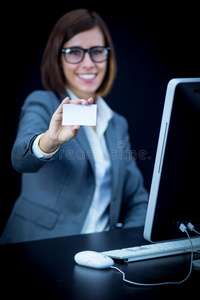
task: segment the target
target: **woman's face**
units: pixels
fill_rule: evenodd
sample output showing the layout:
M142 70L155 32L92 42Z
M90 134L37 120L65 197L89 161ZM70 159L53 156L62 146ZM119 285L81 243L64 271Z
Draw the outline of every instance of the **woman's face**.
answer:
M77 96L82 99L87 99L95 96L95 93L100 86L105 76L107 68L107 61L99 63L93 62L90 57L89 53L85 53L84 59L79 63L73 64L66 62L63 52L62 57L62 65L64 74L67 81L67 87ZM84 49L88 49L95 46L105 46L104 35L98 27L94 27L94 28L87 31L82 32L76 35L66 42L63 46L63 48L76 47L80 47Z

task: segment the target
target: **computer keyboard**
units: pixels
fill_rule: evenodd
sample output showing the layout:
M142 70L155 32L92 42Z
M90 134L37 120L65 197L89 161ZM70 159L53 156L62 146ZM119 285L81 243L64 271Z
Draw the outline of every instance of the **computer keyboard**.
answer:
M137 247L126 248L122 249L106 251L102 252L104 254L114 259L118 259L123 260L127 262L137 261L142 260L155 258L173 255L184 253L191 252L191 244L189 240L190 239L182 239L184 240L180 240L165 242L158 243L145 245ZM192 243L194 252L195 251L200 250L200 238L191 238Z

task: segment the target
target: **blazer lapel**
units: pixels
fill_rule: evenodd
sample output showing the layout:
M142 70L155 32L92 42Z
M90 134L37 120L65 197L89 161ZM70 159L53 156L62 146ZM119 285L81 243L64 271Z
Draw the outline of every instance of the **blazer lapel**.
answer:
M91 149L86 135L83 127L81 126L79 130L79 132L76 138L76 140L79 144L84 150L87 157L90 163L94 173L95 175L95 167L93 154Z
M112 120L111 120L105 134L107 144L110 156L111 164L112 179L111 186L111 192L110 215L110 228L111 230L115 228L118 221L118 219L120 212L121 203L121 199L119 195L119 189L120 191L119 185L120 185L122 181L120 178L121 173L120 166L120 160L118 156L117 145L117 139L112 129Z
M119 172L120 171L119 169L120 167L118 157L118 153L116 153L116 146L117 142L115 136L113 135L112 124L112 120L111 120L105 133L105 136L108 149L110 157L111 164L112 180L112 194L113 198L115 195L114 195L117 188Z

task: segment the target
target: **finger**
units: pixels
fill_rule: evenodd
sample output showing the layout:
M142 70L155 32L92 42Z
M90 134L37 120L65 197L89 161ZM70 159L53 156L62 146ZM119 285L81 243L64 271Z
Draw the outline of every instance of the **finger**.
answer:
M69 102L72 104L78 104L87 105L87 101L84 99L79 99L75 100L73 99Z
M68 103L73 104L79 104L84 105L93 104L94 101L93 98L89 98L88 100L82 99L75 99L77 100L73 99L68 102Z
M92 98L90 98L87 100L88 104L93 104L94 103L94 99Z
M76 132L80 129L80 125L72 125L72 131Z
M88 100L82 99L80 99L82 105L94 104L92 103L94 102L93 98L89 98Z
M70 103L70 101L69 97L67 97L64 99L63 100L61 104L65 104Z
M73 125L72 128L71 127L73 137L76 137L78 134L78 130L79 132L80 126L78 125Z
M68 102L71 104L76 104L74 105L82 104L82 100L80 99L73 99Z
M70 102L69 97L66 97L61 103L57 109L56 112L60 114L61 112L62 114L63 108L63 104L71 103Z

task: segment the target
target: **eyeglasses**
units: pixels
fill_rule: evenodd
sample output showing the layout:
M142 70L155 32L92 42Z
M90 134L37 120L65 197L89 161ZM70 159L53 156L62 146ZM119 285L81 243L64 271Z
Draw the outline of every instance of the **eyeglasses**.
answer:
M90 57L93 62L100 63L106 61L108 58L110 47L99 46L95 46L88 49L84 49L80 47L76 47L64 48L60 51L63 53L64 53L66 62L73 64L77 64L79 63L84 59L85 53L89 53Z

